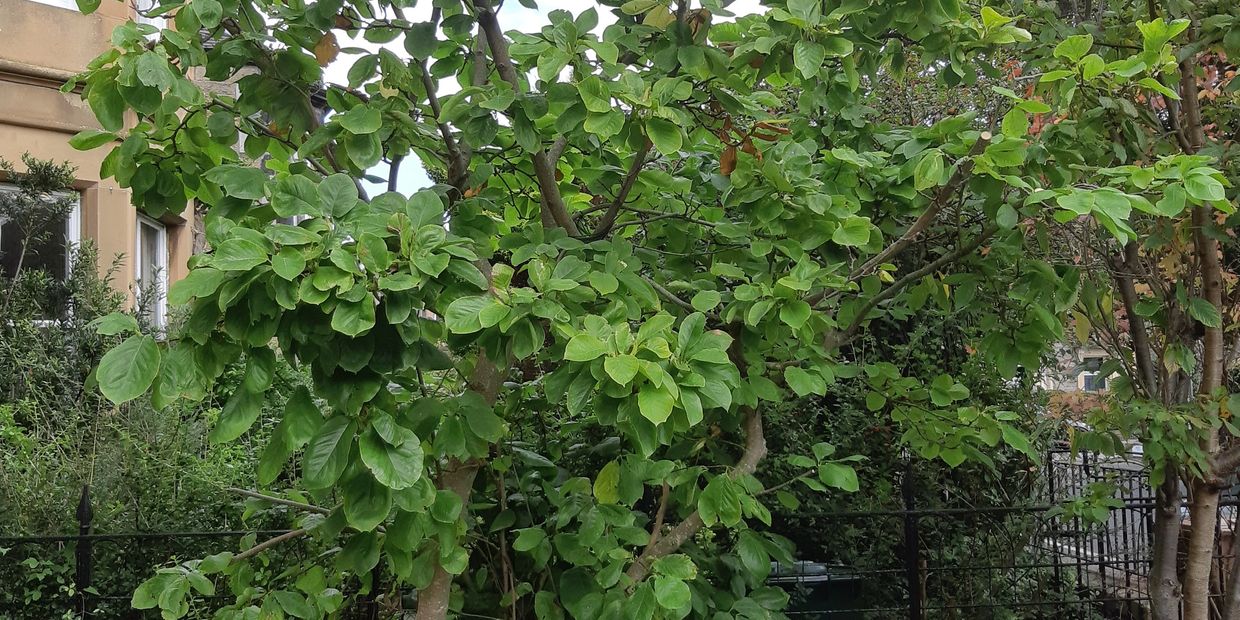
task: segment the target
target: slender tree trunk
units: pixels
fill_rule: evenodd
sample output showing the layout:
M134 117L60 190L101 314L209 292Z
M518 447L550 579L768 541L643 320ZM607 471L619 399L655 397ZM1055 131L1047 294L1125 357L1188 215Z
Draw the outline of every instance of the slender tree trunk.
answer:
M450 605L451 587L454 576L447 572L439 561L436 561L431 583L419 592L416 620L441 620L447 617ZM456 494L468 505L473 483L481 464L476 459L462 462L452 458L441 477L440 487Z
M1156 502L1153 541L1154 545L1150 579L1151 610L1153 620L1179 620L1180 583L1177 572L1178 545L1181 528L1180 508L1181 504L1181 494L1178 476L1172 468L1168 470L1164 481L1156 491Z
M1210 620L1210 579L1213 562L1216 527L1218 513L1219 489L1209 481L1195 481L1190 505L1191 525L1184 574L1184 620Z

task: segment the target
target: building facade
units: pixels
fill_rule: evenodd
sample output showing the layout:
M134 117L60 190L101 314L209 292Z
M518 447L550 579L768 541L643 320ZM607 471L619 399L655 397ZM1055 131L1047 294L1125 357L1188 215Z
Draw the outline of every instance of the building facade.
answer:
M158 322L163 320L162 297L168 284L184 276L194 243L192 202L183 213L156 220L140 214L131 204L130 189L119 187L113 179L100 179L100 164L110 149L106 146L84 152L71 149L67 140L79 131L100 128L89 108L77 93L61 93L59 88L97 56L109 48L112 29L128 20L139 18L130 2L105 0L92 15L82 15L73 0L0 0L0 157L19 165L24 152L43 160L67 161L77 168L74 185L76 204L60 230L49 231L58 244L62 236L67 257L71 245L90 238L97 247L101 272L108 270L119 256L119 269L112 274L112 285L128 294L133 301L138 290L153 291L159 296L152 309ZM0 247L4 247L5 225L0 221ZM43 257L43 265L65 263ZM0 177L0 191L8 179Z

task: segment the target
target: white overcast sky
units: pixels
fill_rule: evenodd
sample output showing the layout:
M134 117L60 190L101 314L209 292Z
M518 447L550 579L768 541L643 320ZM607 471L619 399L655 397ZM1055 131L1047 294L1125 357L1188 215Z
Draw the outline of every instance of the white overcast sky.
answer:
M538 0L537 9L530 9L523 6L516 0L505 0L498 16L501 27L506 31L535 32L550 23L547 15L554 10L565 10L576 16L594 4L577 0ZM407 194L432 185L416 157L408 157L401 166L398 183L398 190ZM326 82L346 85L348 71L357 56L342 54L324 70ZM342 38L339 42L341 47L359 47L374 50L385 47L402 57L408 57L401 38L381 46L359 38ZM738 0L727 8L736 15L756 13L762 10L758 0ZM430 20L431 2L419 2L415 7L406 10L406 18L415 22ZM599 5L594 7L599 15L599 25L594 32L598 33L616 20L611 7ZM387 178L387 165L381 164L370 172L378 176ZM449 80L443 82L445 92L456 91L456 84ZM369 184L372 195L385 191L386 187Z

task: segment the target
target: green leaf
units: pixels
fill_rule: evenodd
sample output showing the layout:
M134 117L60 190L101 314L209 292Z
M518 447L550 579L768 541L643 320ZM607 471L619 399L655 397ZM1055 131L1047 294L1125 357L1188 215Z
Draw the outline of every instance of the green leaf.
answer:
M639 360L632 355L626 354L607 358L604 363L604 368L608 375L619 385L628 385L638 373L641 365Z
M394 490L401 490L412 486L422 477L424 456L420 441L412 434L398 445L393 446L384 441L375 430L371 429L362 436L359 442L359 451L362 461L380 483Z
M597 358L608 352L608 347L596 337L587 333L580 333L573 336L566 345L565 352L565 360L579 362L586 362Z
M599 502L603 504L616 504L619 500L618 492L620 476L620 466L618 461L612 460L605 465L599 472L593 484L593 491L594 495Z
M696 578L698 573L697 567L687 555L678 553L669 555L656 559L653 565L653 571L657 574L688 581Z
M276 590L271 593L283 611L290 616L302 619L318 618L315 611L307 602L305 597L300 594L294 592L283 590Z
M97 130L84 130L74 135L69 141L70 146L77 150L87 151L112 142L118 139L117 135L113 132Z
M832 241L840 245L854 247L862 246L869 242L872 226L868 217L849 216L841 222L832 235Z
M223 15L223 9L220 2L216 0L193 0L190 5L198 19L205 28L210 29L214 29L219 25Z
M859 488L859 483L857 475L854 469L850 466L832 462L821 464L819 472L819 479L825 484L849 492L856 492Z
M346 130L357 135L371 134L379 130L382 126L382 115L379 110L365 106L357 106L340 115L334 119Z
M362 472L352 477L342 487L344 513L349 524L358 530L364 532L373 530L386 519L392 508L392 494L390 489L382 484L367 472Z
M113 403L120 404L138 397L148 390L158 373L160 364L160 354L158 346L152 337L144 335L133 335L106 353L101 360L96 376L101 392Z
M672 411L675 400L671 392L664 388L648 383L641 386L638 396L638 402L640 413L647 419L657 425L667 420Z
M251 200L262 198L268 177L264 171L252 167L236 165L224 165L213 168L204 175L205 179L219 185L223 190L225 194L231 197Z
M799 396L804 397L811 394L825 395L826 389L826 384L823 378L815 373L811 373L797 366L793 366L785 369L784 376L785 380L790 388Z
M232 238L226 240L217 246L212 254L211 266L221 271L247 271L267 261L268 257L267 251L252 241L242 238Z
M528 552L540 547L546 538L546 532L542 529L538 527L532 527L516 530L517 535L513 542L513 549L520 552Z
M292 247L283 247L276 255L272 257L272 268L276 275L285 280L290 281L294 280L304 272L307 264L306 260L302 252Z
M1189 197L1201 202L1225 200L1225 193L1223 185L1216 179L1208 174L1191 173L1184 179L1185 189Z
M97 10L101 3L101 0L76 0L77 8L84 14L90 14Z
M924 154L918 162L914 170L914 188L920 191L937 186L941 183L944 169L944 161L942 152L937 149L931 149Z
M460 497L451 491L441 489L436 492L435 498L429 510L431 517L436 521L440 523L455 523L461 514L463 505Z
M719 292L710 290L703 290L694 295L690 302L694 309L703 313L712 311L721 301L721 296Z
M1198 297L1194 297L1190 299L1188 309L1190 315L1205 326L1211 328L1218 328L1222 326L1222 318L1218 308L1206 300Z
M661 118L651 118L646 121L647 135L658 151L667 156L675 155L681 150L683 140L680 128L671 122Z
M347 466L355 432L355 425L347 416L337 415L325 421L308 444L302 458L302 470L304 486L309 489L327 488L334 484Z
M316 435L324 422L322 412L315 403L313 397L305 386L299 386L287 400L282 421L285 438L292 448L299 448Z
M103 129L109 131L120 131L124 125L124 113L127 106L113 78L102 76L102 80L92 80L89 84L87 92L87 101Z
M338 218L347 214L358 204L359 196L356 184L352 178L345 174L337 173L322 180L318 186L318 193L327 212Z
M356 337L368 331L375 326L376 318L374 297L367 292L360 301L354 302L339 301L332 313L331 327L336 331L346 335Z
M428 59L437 48L439 43L436 37L436 24L432 22L419 22L410 25L405 34L404 43L405 50L415 59Z
M1154 78L1147 77L1138 80L1138 84L1156 92L1172 100L1180 100L1181 98L1177 92L1166 86Z
M1093 39L1092 35L1086 34L1070 36L1055 47L1053 52L1055 56L1065 58L1071 62L1077 62L1089 52L1093 45Z
M88 325L98 333L104 335L117 335L125 333L138 333L138 325L137 321L133 315L120 312L113 312L93 320Z
M479 317L480 312L491 303L492 299L491 295L479 295L458 298L451 303L445 311L445 323L451 333L460 334L467 334L476 332L482 329Z
M591 75L582 80L578 88L579 94L587 110L597 113L606 113L612 111L611 94L606 85L597 76Z
M794 65L805 79L812 79L818 75L826 58L827 52L823 46L810 40L802 39L795 44L793 52Z
M661 607L670 610L678 610L689 606L692 601L692 594L689 586L680 579L664 576L655 576L654 581L654 591L656 600Z
M262 410L264 399L262 393L254 393L244 389L238 389L226 403L216 424L212 429L209 435L209 440L213 443L225 443L236 439L246 432L257 419Z
M168 291L167 298L168 303L174 305L182 305L194 298L203 298L214 294L228 277L227 273L211 267L200 267L194 269L185 277L172 284Z
M812 309L808 303L799 299L795 299L784 304L780 309L779 315L781 320L790 327L795 330L804 325L811 315Z

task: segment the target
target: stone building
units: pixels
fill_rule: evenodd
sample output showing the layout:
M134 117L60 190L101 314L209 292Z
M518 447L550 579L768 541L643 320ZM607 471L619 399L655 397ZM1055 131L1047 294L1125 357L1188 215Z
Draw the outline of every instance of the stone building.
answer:
M0 0L0 157L19 165L24 152L36 158L68 162L77 167L73 191L77 202L62 227L48 236L64 240L65 256L26 257L28 261L46 261L63 270L69 245L90 238L97 246L101 272L111 266L114 257L121 256L120 269L113 274L113 285L129 294L132 301L139 290L154 291L159 297L152 309L156 322L163 321L162 294L168 283L183 277L193 246L193 203L183 213L154 219L141 214L131 205L129 189L119 187L113 179L100 179L100 163L109 150L107 146L84 152L73 150L67 140L81 130L99 128L87 104L75 93L60 93L59 88L98 55L109 48L112 29L128 20L142 20L131 3L105 0L92 15L80 14L74 0ZM11 243L5 244L6 228L0 221L0 251L13 251L12 230L8 230ZM0 177L0 191L5 191L5 179Z

